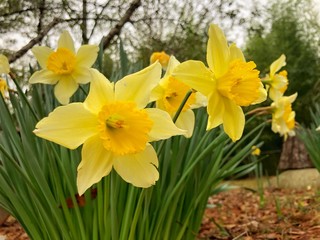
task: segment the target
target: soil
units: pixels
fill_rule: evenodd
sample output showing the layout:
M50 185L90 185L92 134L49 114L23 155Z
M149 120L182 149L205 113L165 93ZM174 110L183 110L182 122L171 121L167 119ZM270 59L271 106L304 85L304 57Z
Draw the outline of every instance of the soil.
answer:
M235 189L220 193L211 197L208 202L208 207L205 212L202 225L199 234L198 239L205 240L215 239L220 240L250 240L269 239L278 240L282 239L313 240L320 239L320 193L313 189L306 189L300 190L294 189L266 188L262 191L255 191L250 189L240 188ZM4 239L9 240L27 240L28 238L21 227L14 218L10 217L0 228L0 240ZM2 235L6 238L1 237Z
M300 190L294 189L267 188L260 192L241 188L225 192L220 193L210 198L208 202L208 207L205 212L201 229L199 235L199 239L211 239L224 240L239 239L248 240L269 239L278 240L282 239L311 240L320 239L320 193L312 189L308 188Z

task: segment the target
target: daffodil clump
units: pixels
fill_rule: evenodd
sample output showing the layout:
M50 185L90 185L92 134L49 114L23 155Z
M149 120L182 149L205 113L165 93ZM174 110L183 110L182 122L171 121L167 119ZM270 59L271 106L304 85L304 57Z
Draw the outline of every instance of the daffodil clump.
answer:
M55 50L44 46L33 47L32 51L41 68L32 74L28 91L23 91L11 72L7 58L0 55L0 74L9 74L7 81L0 80L0 93L7 90L6 82L15 84L17 91L8 91L6 99L0 96L0 204L19 220L31 239L193 239L200 226L207 200L214 190L220 187L221 180L234 175L246 174L249 169L253 169L255 162L245 163L240 162L251 154L258 155L258 149L252 148L258 142L264 123L245 133L245 139L240 139L244 133L245 120L244 107L260 103L266 99L267 95L254 62L247 62L239 48L234 44L229 45L221 29L213 23L209 28L209 38L207 48L207 65L199 61L189 60L181 63L174 57L162 52L154 53L150 59L151 64L119 79L109 80L101 73L102 69L94 69L98 54L98 45L83 45L76 51L70 34L66 30L61 34ZM290 128L294 122L291 106L294 96L273 104L274 120L272 128L284 135L288 130L282 131L284 125Z
M49 116L41 120L36 126L35 135L50 140L73 150L83 144L82 151L82 159L78 167L77 183L79 194L82 195L89 187L98 182L114 168L124 180L138 187L149 187L155 184L159 177L157 169L158 165L158 160L156 152L149 142L168 138L174 135L180 135L186 133L174 125L168 113L158 109L145 108L149 101L148 95L160 79L161 67L158 62L137 73L129 75L113 84L97 71L92 70L92 80L88 96L83 103L74 103L56 108Z

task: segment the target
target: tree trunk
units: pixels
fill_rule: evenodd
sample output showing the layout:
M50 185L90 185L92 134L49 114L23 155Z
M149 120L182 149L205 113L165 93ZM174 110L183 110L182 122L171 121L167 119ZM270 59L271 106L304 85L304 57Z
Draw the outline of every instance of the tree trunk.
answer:
M305 147L302 141L296 137L292 137L288 137L287 140L283 143L281 155L278 167L279 170L294 169L298 169L314 167L309 157Z

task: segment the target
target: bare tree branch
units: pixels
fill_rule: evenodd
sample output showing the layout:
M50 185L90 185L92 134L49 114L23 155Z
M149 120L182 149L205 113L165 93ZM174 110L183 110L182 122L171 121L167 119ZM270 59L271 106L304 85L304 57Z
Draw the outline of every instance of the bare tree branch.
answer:
M54 26L63 21L62 20L62 19L55 18L53 21L44 28L43 29L40 33L27 44L19 50L10 56L9 57L8 59L10 63L14 62L15 61L21 57L30 49L36 44L40 42Z
M107 36L103 37L103 38L101 41L104 50L105 49L110 45L110 43L114 36L119 35L121 31L122 28L126 22L130 21L130 19L132 15L135 11L141 4L141 0L134 0L130 5L130 6L118 23L116 24L114 28L112 28Z

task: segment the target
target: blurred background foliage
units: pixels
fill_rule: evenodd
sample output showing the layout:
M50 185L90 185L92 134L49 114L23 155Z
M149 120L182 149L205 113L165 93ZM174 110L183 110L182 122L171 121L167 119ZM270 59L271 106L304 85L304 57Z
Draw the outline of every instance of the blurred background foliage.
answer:
M228 41L235 42L243 49L247 60L254 60L263 77L269 70L269 65L284 52L287 59L287 64L283 69L288 70L289 87L284 95L290 95L298 91L298 97L293 106L296 113L296 121L308 128L312 119L308 109L320 100L320 35L319 0L283 0L279 1L239 0L219 0L215 1L205 0L198 1L192 0L179 1L175 0L130 0L52 0L0 0L0 52L9 55L13 53L33 39L45 29L47 25L56 18L60 19L59 23L53 26L39 44L56 48L54 44L63 29L70 30L78 46L85 43L98 44L103 38L110 35L115 28L119 30L104 49L103 60L103 73L108 77L121 75L119 56L121 51L128 53L129 62L147 67L152 51L164 51L175 56L181 62L188 59L201 60L205 62L208 25L212 22L219 24L226 34ZM263 161L265 166L272 174L276 169L280 156L283 139L272 132L271 127L265 129L261 140L265 143L262 147L262 154L270 156ZM27 76L28 65L36 66L35 60L29 50L23 57L14 61L12 65L18 74L26 80ZM133 3L139 4L130 17L123 25L119 27L120 23ZM255 121L265 121L271 117L267 116ZM258 123L254 122L246 128L253 128ZM121 38L123 49L119 49ZM262 105L270 105L269 101Z
M296 100L293 104L293 108L296 113L296 120L298 124L308 127L312 124L312 120L309 108L320 100L320 63L319 52L320 41L319 34L320 30L319 17L315 11L313 1L287 0L283 0L273 4L269 10L270 15L266 22L272 23L270 26L258 24L254 25L249 30L248 38L245 49L245 54L248 60L254 60L258 68L261 72L262 76L269 72L270 64L283 53L286 55L286 66L281 69L287 70L289 82L288 88L285 93L286 97L298 91L298 96ZM265 143L262 148L263 152L270 157L264 161L265 168L270 174L274 174L279 161L283 140L281 137L273 133L270 129L266 129L261 139ZM270 105L269 100L262 105Z

